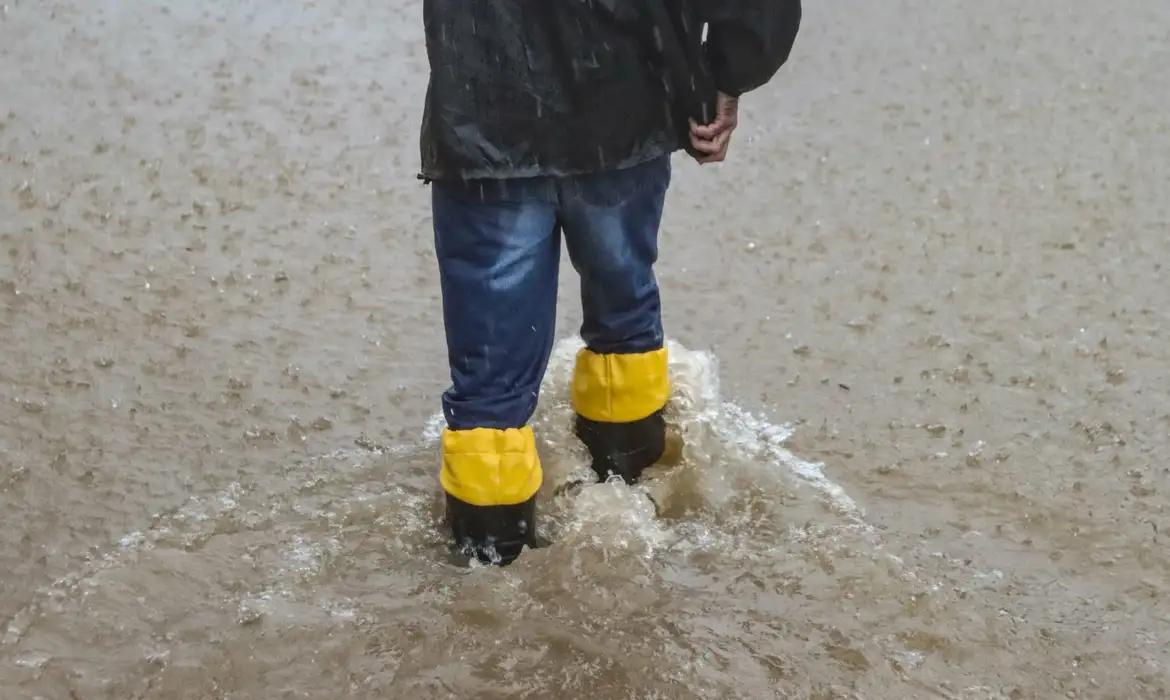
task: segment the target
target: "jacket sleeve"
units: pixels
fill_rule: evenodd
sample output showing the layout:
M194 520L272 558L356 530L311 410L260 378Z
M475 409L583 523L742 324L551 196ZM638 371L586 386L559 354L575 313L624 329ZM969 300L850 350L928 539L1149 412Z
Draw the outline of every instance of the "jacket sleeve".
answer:
M757 89L767 83L787 61L796 39L802 16L801 0L695 0L696 10L700 19L708 24L706 51L716 85L722 92L735 96Z

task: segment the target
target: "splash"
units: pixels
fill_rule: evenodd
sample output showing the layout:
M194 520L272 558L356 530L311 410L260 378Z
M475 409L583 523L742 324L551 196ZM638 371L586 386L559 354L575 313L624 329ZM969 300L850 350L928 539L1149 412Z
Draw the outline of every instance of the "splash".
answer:
M595 484L586 448L574 437L571 392L573 365L583 342L576 337L564 339L555 344L532 424L537 435L545 474L542 501L544 536L564 547L612 547L636 551L648 558L664 548L687 549L733 546L759 551L760 543L730 543L755 525L743 503L745 490L761 491L764 507L775 513L796 500L805 514L819 504L818 540L826 540L845 532L866 539L871 553L882 549L875 529L866 522L864 511L842 486L825 475L825 464L802 459L784 446L794 432L790 425L776 425L721 397L718 359L711 353L692 350L675 341L667 340L672 390L666 413L671 432L682 445L680 461L648 470L644 483L632 488L617 484ZM427 422L422 433L423 443L435 451L445 422L438 411ZM697 523L693 516L700 511L715 512L714 522ZM810 525L805 528L789 539L809 538ZM663 513L682 514L664 521Z
M668 419L680 433L692 457L700 450L711 451L714 442L723 450L734 452L742 462L755 465L765 471L779 467L815 491L838 514L866 527L862 510L843 488L826 476L823 463L805 461L783 446L793 433L791 426L773 424L721 398L718 374L718 359L710 353L691 350L673 340L668 340L672 394L667 410ZM573 362L584 343L578 338L568 338L558 342L554 348L533 423L540 428L540 437L546 449L559 453L559 463L569 459L572 463L555 475L562 480L588 477L586 454L572 435L573 414L570 398ZM430 444L437 443L445 424L442 412L435 412L421 431L423 442Z

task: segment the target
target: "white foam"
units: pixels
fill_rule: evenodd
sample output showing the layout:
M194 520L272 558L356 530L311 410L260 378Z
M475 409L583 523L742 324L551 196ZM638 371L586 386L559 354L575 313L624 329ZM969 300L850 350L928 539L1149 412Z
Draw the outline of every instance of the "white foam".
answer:
M859 523L864 522L864 513L843 487L825 476L823 463L803 460L784 447L784 443L793 433L788 426L778 426L755 416L732 403L724 403L722 407L722 420L715 424L716 430L722 434L726 440L747 447L761 455L769 463L782 466L793 476L805 483L819 493L838 515L852 519Z
M446 421L442 411L438 411L428 419L424 425L422 432L422 438L424 442L429 443L437 442L441 438L442 432L446 426Z

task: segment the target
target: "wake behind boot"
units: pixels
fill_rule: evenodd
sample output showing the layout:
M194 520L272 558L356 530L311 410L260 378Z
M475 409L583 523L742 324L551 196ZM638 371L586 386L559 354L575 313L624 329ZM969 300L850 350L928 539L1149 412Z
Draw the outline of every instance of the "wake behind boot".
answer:
M536 544L536 500L543 476L531 427L504 430L478 428L467 430L445 430L442 437L443 463L440 478L446 497L446 519L456 548L462 553L483 563L506 566L519 557L525 547L534 548Z
M586 348L578 353L574 373L572 395L576 416L575 432L590 451L593 469L602 482L615 475L627 483L636 483L644 470L657 462L666 451L666 425L663 413L670 393L667 365L667 352L665 348L643 353L615 354L595 353Z

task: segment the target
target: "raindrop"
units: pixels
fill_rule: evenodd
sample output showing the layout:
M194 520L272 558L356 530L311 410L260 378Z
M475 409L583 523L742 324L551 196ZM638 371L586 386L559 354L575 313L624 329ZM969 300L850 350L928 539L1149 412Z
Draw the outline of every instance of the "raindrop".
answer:
M307 434L304 428L300 423L297 418L293 417L286 431L287 438L291 443L304 444L307 440Z
M14 190L18 197L22 209L29 209L36 206L36 196L29 181L25 181Z
M969 452L966 457L966 465L969 467L977 467L981 465L981 454L985 446L984 441L978 441Z

